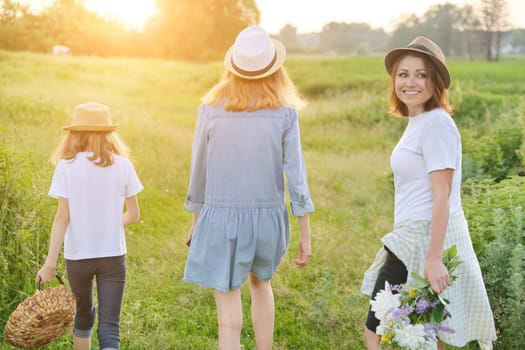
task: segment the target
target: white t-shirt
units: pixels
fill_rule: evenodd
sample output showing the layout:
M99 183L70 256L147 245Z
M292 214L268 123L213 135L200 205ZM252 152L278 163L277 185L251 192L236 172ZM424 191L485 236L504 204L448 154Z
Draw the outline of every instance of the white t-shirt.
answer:
M86 158L92 154L89 152L79 152L74 160L61 160L55 169L49 193L51 197L57 198L62 197L68 199L70 222L64 238L64 258L74 260L104 257L119 256L126 253L126 245L122 217L125 199L134 195L141 191L143 187L132 164L125 158L115 155L114 164L108 167L99 167Z
M453 120L445 110L439 108L409 118L407 127L391 155L391 166L394 174L395 196L395 224L409 219L414 220L422 219L430 220L432 216L432 198L429 173L436 170L454 169L450 198L450 215L462 211L460 194L461 178L461 169L462 151L460 134Z

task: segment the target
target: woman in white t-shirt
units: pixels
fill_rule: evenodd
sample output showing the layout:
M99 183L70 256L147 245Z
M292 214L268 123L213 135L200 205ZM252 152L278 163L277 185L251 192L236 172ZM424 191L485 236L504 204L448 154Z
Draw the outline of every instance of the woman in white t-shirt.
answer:
M76 297L77 305L74 327L74 350L90 349L91 335L96 313L93 300L93 281L96 277L98 300L98 338L101 349L120 349L120 317L126 274L126 244L123 226L139 222L140 213L137 195L143 188L133 166L129 160L129 149L114 131L118 125L112 124L110 113L107 106L94 102L89 102L75 106L72 124L63 128L69 132L52 156L52 160L56 167L48 195L58 199L57 211L52 225L48 255L44 265L37 273L36 279L44 283L55 278L57 260L63 243L68 278L70 286Z
M476 339L484 349L491 349L496 336L493 318L477 258L473 249L466 221L462 209L460 196L462 151L460 134L450 114L452 109L448 101L448 88L450 84L450 77L442 50L432 41L423 37L416 37L408 46L389 51L385 58L385 66L391 78L390 87L390 102L392 115L408 119L407 127L391 155L391 165L394 175L395 199L394 230L381 239L383 245L371 267L365 273L361 290L372 298L385 286L385 280L392 284L402 284L410 280L412 271L421 274L428 280L433 290L451 302L447 307L453 317L446 319L446 325L454 329L454 333L439 332L438 349L445 349L445 343L460 347ZM449 274L442 261L442 251L456 244L459 257L462 262L455 272L458 277L452 286ZM369 310L365 331L365 341L368 349L380 349L380 336L375 333L379 322L373 311Z

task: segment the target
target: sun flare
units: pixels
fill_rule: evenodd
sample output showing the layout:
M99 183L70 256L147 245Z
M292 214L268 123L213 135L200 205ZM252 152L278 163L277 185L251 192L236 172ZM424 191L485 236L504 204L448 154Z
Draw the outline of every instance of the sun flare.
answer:
M87 0L85 3L86 8L96 12L102 16L115 20L121 23L129 30L139 30L143 29L148 19L158 11L154 0Z

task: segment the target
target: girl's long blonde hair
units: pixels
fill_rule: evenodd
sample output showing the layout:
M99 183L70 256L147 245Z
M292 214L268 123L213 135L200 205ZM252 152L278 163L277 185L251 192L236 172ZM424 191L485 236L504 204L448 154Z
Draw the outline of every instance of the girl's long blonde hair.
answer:
M131 160L129 148L119 137L116 132L98 132L72 131L65 136L60 145L56 148L51 157L51 162L55 165L62 159L70 160L75 159L79 152L93 152L92 156L88 157L89 160L94 162L97 166L104 167L108 167L114 163L114 155L119 155Z
M306 102L301 98L295 85L289 77L284 67L280 67L276 72L269 76L264 78L251 80L241 78L226 70L220 82L215 85L203 98L203 103L215 106L224 106L225 110L232 111L254 111L259 109L284 107L294 107L299 109L305 106Z

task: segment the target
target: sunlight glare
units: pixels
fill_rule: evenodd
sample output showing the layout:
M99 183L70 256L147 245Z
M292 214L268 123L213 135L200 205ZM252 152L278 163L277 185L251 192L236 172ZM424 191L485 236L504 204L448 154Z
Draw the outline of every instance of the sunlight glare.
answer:
M123 24L127 30L142 30L150 17L156 14L158 11L154 0L86 0L85 5L87 9L94 11L104 17L115 20Z

